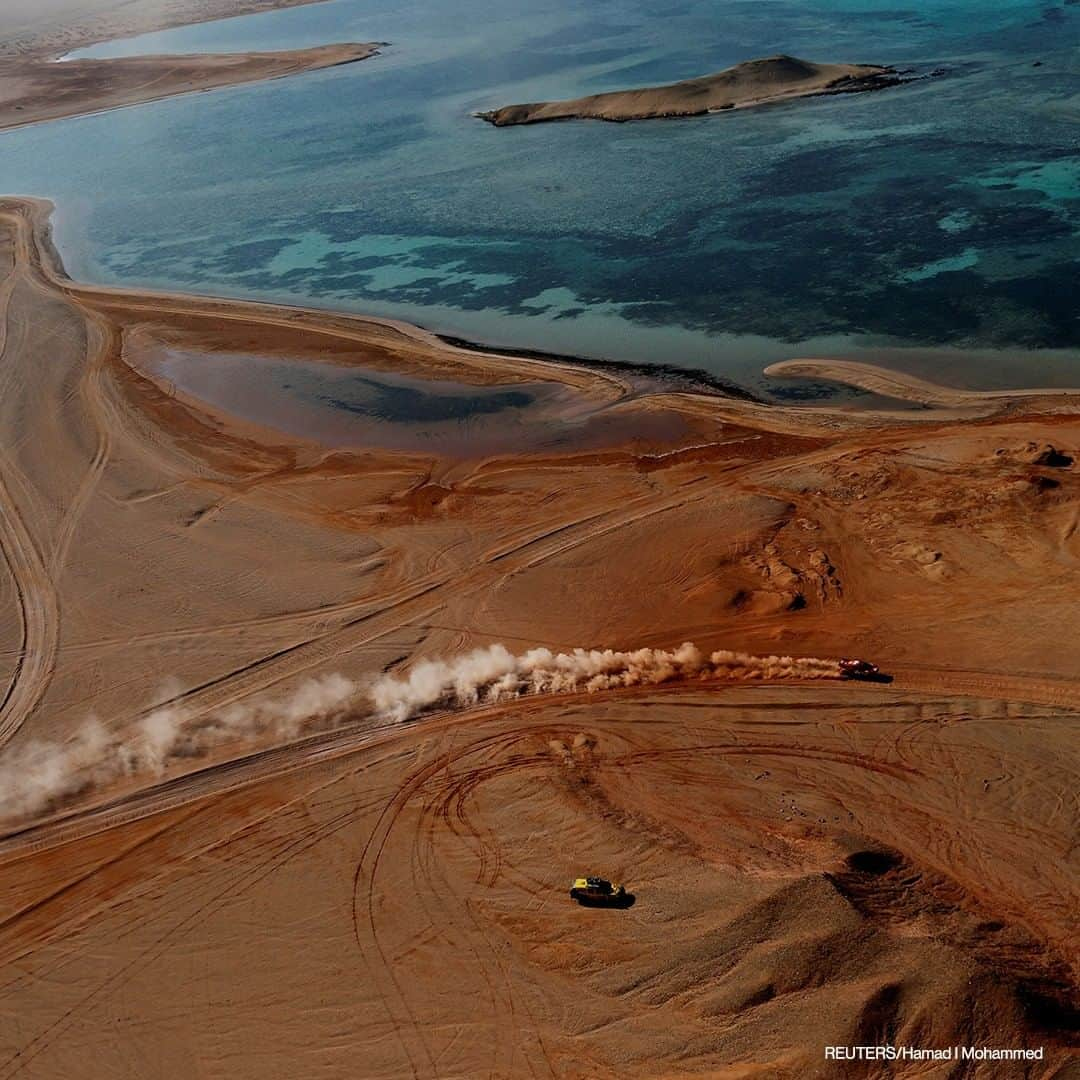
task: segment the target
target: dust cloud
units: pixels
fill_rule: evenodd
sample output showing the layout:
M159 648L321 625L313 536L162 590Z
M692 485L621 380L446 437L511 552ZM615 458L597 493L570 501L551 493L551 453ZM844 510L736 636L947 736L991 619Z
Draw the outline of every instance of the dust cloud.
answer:
M233 705L209 714L186 707L179 687L169 687L161 696L166 701L123 730L113 730L92 717L66 742L32 741L6 753L0 763L0 821L31 819L58 808L84 794L130 778L156 780L179 762L200 758L215 747L236 742L267 746L289 741L313 724L366 715L380 722L401 723L433 708L454 709L501 702L524 696L599 691L682 680L720 678L735 680L840 678L837 661L783 656L761 656L720 650L707 655L688 642L672 650L646 648L630 651L576 649L557 653L543 647L516 655L498 643L452 659L420 661L405 676L385 675L360 683L337 673L307 680L288 696Z
M180 704L162 704L121 732L108 729L96 718L90 718L64 743L36 740L5 753L0 763L0 820L33 818L84 793L132 777L158 778L177 760L196 758L220 744L242 740L272 743L294 738L305 724L339 715L357 698L358 686L339 674L308 680L286 697L230 706L211 715L200 715ZM162 695L167 700L179 696L179 687L168 686Z
M403 721L433 706L464 707L529 695L588 692L692 678L728 678L737 680L841 677L837 661L783 656L761 656L721 650L706 656L694 644L685 643L672 651L648 648L631 651L577 649L559 654L542 647L517 656L501 645L493 645L450 660L426 661L416 665L406 677L383 676L368 691L378 714L388 719Z

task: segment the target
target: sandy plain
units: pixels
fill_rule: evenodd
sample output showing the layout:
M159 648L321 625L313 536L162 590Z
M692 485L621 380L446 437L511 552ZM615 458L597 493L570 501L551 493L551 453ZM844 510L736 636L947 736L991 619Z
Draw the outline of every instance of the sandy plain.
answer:
M2 762L44 737L63 744L92 712L121 741L164 699L198 724L248 701L289 696L307 678L337 674L355 682L477 647L736 647L758 653L868 656L896 677L894 683L687 681L430 710L404 723L385 723L362 698L303 724L290 740L242 738L175 754L158 770L87 783L31 815L8 815L0 848L0 1076L74 1076L89 1056L99 1077L191 1076L1070 1076L1076 998L1075 729L1080 683L1068 641L1075 638L1080 421L1074 395L1039 392L888 413L766 406L713 394L645 388L609 370L461 350L409 325L288 308L88 286L68 281L48 236L48 204L8 199L0 211L2 588ZM149 339L211 351L294 357L489 387L552 383L567 413L540 413L554 440L541 451L477 455L368 447L336 450L231 416L171 387L142 362ZM1044 1047L1042 1062L840 1068L823 1060L827 1043ZM583 871L625 879L637 899L626 911L576 908L565 889ZM904 396L906 379L889 373L889 393Z

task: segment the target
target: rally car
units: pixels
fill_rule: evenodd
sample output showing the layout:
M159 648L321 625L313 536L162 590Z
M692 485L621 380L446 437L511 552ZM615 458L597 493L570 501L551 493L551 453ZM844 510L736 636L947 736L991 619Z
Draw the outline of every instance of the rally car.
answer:
M580 903L589 904L611 904L616 905L625 901L627 896L625 888L622 884L615 884L601 877L580 877L575 880L570 890L570 897Z

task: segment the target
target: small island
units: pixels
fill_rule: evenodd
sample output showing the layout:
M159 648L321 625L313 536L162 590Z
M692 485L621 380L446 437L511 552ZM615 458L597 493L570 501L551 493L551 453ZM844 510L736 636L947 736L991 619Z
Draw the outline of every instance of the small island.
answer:
M749 107L799 97L879 90L905 81L893 67L864 64L817 63L782 54L741 63L711 75L659 86L603 93L574 99L511 105L476 115L498 127L587 117L615 122L666 117L685 117Z

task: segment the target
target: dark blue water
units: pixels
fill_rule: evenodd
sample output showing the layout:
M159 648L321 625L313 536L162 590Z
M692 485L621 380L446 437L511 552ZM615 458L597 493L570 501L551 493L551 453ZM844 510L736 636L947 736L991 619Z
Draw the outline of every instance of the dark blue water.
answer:
M1080 4L1058 0L919 0L900 7L877 0L658 2L412 2L384 11L372 0L330 3L99 46L93 53L292 47L335 40L391 41L378 59L299 78L205 94L0 135L0 189L53 196L60 203L59 236L71 270L94 280L273 298L405 317L445 332L505 345L703 368L760 389L762 364L798 355L844 355L893 363L948 382L978 386L1080 384L1077 264L1080 247ZM884 93L812 100L722 116L620 125L579 122L497 130L469 116L474 109L689 77L780 50L818 60L885 62L948 74Z

